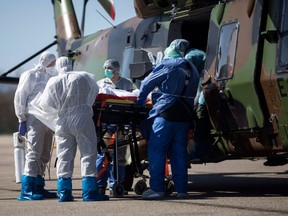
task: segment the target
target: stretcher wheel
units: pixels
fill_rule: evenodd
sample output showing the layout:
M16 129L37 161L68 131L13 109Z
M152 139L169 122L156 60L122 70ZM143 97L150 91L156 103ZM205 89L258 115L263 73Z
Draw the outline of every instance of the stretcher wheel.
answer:
M165 191L166 195L169 195L173 193L174 189L174 183L171 179L167 179L166 181L165 179Z
M142 195L145 190L147 189L147 185L145 181L146 180L140 180L135 184L134 188L134 192L138 195Z
M117 198L123 197L123 196L125 192L124 186L123 185L119 183L115 183L112 188L112 195L115 197L119 197Z

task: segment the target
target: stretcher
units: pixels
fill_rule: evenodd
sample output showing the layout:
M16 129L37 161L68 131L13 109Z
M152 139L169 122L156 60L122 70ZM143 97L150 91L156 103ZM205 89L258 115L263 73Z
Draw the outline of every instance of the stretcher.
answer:
M118 197L122 197L125 192L124 186L119 182L118 173L118 148L125 146L129 146L131 155L132 166L134 177L141 177L142 179L135 184L134 191L138 194L142 194L147 188L145 181L146 176L143 173L145 167L141 162L143 159L139 153L138 143L142 139L141 134L141 122L147 118L152 106L149 102L144 106L140 106L135 103L137 99L136 97L120 97L115 95L103 94L98 94L95 102L93 108L94 113L93 118L96 129L98 140L102 140L104 135L109 129L113 128L114 132L114 143L107 148L113 148L114 153L113 155L114 159L113 174L116 181L113 188L112 187L113 196ZM118 140L118 133L120 132L126 135L126 139ZM98 148L98 152L102 150Z

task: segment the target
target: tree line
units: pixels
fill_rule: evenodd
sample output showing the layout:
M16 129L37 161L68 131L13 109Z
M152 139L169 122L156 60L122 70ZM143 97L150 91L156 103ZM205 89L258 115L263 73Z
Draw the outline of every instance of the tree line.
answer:
M9 88L5 88L5 90L0 90L0 134L10 134L16 132L18 129L18 120L15 114L14 105L14 96L17 85L14 86L14 85ZM0 84L1 87L6 84Z

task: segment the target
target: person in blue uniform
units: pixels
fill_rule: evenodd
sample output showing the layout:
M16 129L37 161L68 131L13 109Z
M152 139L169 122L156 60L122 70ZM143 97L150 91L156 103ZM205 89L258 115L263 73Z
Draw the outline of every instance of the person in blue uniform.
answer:
M189 47L189 42L184 39L175 39L166 49L164 53L164 58L160 65L156 66L154 70L141 82L140 90L137 103L144 106L148 94L156 88L159 88L153 100L153 107L149 114L149 119L153 119L148 146L148 153L150 180L150 188L142 194L142 199L160 199L165 197L165 169L166 157L168 156L171 164L172 178L178 198L188 197L187 190L188 175L187 172L187 149L186 149L189 127L192 120L192 116L195 96L197 91L198 83L198 72L194 65L190 63L184 57L186 52Z

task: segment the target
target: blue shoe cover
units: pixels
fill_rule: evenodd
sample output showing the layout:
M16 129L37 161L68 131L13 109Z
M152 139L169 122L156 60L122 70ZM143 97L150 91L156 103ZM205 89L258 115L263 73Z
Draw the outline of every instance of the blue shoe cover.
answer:
M72 195L72 179L70 178L59 178L57 182L58 186L57 191L58 189L59 202L66 202L73 201L74 199L74 197Z
M22 178L21 183L22 181L21 190L21 195L16 199L20 201L33 200L43 200L43 196L39 194L36 194L35 188L36 184L36 177L28 176L23 175Z
M38 194L43 196L43 198L58 198L57 193L55 192L51 192L45 189L44 190L45 185L45 181L43 177L39 175L38 175L36 179L35 194Z
M84 197L83 196L83 200L84 202L97 201L107 201L109 200L109 196L105 195L102 194L96 191L94 192L93 193L93 194L88 195L90 196Z
M24 201L39 200L43 200L43 196L39 194L33 194L33 195L30 193L21 193L21 195L16 199L19 201Z
M84 177L82 180L82 195L83 201L87 202L92 201L105 201L109 200L109 197L106 195L102 195L104 194L99 193L97 183L96 177Z
M59 198L60 198L58 202L69 202L74 201L74 197L72 195L71 191L67 190L64 190L60 192Z

